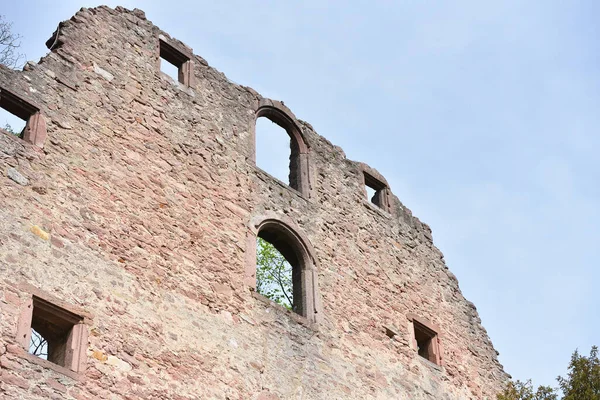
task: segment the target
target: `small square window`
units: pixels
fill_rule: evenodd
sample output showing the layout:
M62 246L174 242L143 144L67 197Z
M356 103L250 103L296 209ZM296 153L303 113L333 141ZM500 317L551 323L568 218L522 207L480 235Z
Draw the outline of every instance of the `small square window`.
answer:
M414 341L417 349L418 355L437 365L440 365L440 359L438 339L438 334L431 328L413 319L414 335Z
M24 100L5 89L0 88L0 130L6 133L12 134L42 148L47 134L45 122L38 108L30 104Z
M364 173L364 180L366 193L368 201L380 208L386 211L389 211L388 189L386 184L380 181L376 178L365 172Z
M191 86L191 80L193 72L192 63L190 57L186 55L161 38L159 39L160 45L160 68L162 72L168 75L175 80L187 86Z
M70 370L74 372L80 372L84 370L87 346L87 329L83 317L36 296L32 296L22 314L19 326L18 339L29 354Z
M160 64L160 70L164 73L170 77L175 81L180 81L178 82L182 83L180 74L181 68L180 66L175 65L167 60L165 58L161 57Z

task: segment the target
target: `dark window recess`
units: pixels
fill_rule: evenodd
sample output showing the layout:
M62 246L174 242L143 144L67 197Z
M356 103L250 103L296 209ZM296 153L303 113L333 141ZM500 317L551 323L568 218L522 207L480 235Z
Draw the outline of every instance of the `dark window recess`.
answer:
M368 200L375 205L387 211L388 211L387 186L382 182L370 175L365 172L364 175L364 182Z
M43 300L33 296L33 309L31 323L31 341L29 347L29 353L64 367L72 368L73 358L80 356L74 353L75 347L73 342L79 339L77 329L75 329L82 320L81 317L71 313Z
M434 331L416 321L413 321L415 339L419 356L423 357L433 363L438 364L438 354L437 333Z
M160 67L161 71L170 76L175 80L189 87L191 83L191 61L189 57L168 43L160 39Z

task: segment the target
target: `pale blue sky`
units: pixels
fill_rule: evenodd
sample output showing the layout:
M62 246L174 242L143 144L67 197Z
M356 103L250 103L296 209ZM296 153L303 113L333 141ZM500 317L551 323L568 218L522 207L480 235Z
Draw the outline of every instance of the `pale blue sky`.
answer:
M555 375L564 374L571 352L576 348L587 354L592 344L600 344L598 270L600 231L600 162L597 154L600 144L600 24L600 1L520 1L320 1L245 1L124 1L107 3L145 9L148 19L187 44L232 80L251 87L268 97L285 101L298 117L311 123L318 132L345 150L349 158L368 163L384 174L398 198L433 229L435 243L444 253L448 266L457 276L465 296L474 302L508 372L518 379L534 378L535 383L555 385ZM44 44L61 20L67 19L82 6L98 4L81 1L55 1L3 2L0 12L16 23L14 30L24 36L23 47L28 59L36 60L46 52Z

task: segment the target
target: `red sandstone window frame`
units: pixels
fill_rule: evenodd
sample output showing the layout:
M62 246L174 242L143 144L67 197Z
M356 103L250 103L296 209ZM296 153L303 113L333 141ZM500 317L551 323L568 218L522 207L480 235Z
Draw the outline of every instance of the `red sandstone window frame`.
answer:
M46 122L39 108L33 105L5 88L0 88L0 107L10 113L20 118L26 122L25 128L19 136L22 139L40 148L44 148L44 143L47 136ZM9 133L1 129L4 133Z
M310 147L299 126L293 113L282 102L263 98L261 98L257 109L251 130L252 136L254 143L252 158L256 167L260 169L256 163L256 122L258 118L265 117L285 130L290 138L291 150L289 168L289 187L296 190L305 198L310 198L312 188L310 172Z
M260 294L256 293L256 238L267 232L274 236L267 236L267 241L273 241L285 242L287 249L283 248L283 252L293 251L297 259L297 264L293 266L293 283L294 302L299 299L298 306L294 312L298 317L304 317L309 324L322 322L323 317L321 300L318 288L318 276L319 264L313 248L308 239L292 221L274 212L267 213L253 217L249 225L250 230L247 239L247 251L245 281L256 297L264 297L268 303L279 306L276 308L283 308ZM287 255L282 253L287 260Z
M411 343L419 358L426 360L436 365L441 367L443 362L440 328L436 325L427 320L410 313L407 317L410 322L410 327Z
M364 164L361 163L361 169L362 173L361 176L363 187L364 198L371 204L386 212L391 214L392 210L391 203L391 192L386 181L378 172ZM368 195L367 186L376 192L371 200Z
M162 35L159 39L159 71L160 69L160 64L163 60L170 63L178 68L178 81L182 84L188 87L192 87L193 77L193 67L192 56L182 51L172 44L168 42Z
M20 287L28 293L28 297L22 305L18 321L16 340L20 347L19 356L43 367L48 368L77 380L81 379L86 368L88 341L88 327L91 319L91 315L60 300L28 284L24 284ZM31 338L32 327L36 318L40 322L46 322L50 320L58 321L62 324L70 325L67 335L61 340L64 347L64 355L60 364L44 359L29 353Z

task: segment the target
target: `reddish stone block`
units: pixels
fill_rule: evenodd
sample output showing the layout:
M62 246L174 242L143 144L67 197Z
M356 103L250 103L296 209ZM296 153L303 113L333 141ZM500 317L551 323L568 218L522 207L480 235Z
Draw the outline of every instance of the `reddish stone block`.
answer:
M4 298L6 302L15 306L20 306L21 301L18 295L14 293L11 291L5 291L4 294Z
M67 393L67 387L56 380L52 378L48 379L44 382L52 388L62 393Z
M9 358L5 355L1 355L3 356L0 356L0 366L5 369L16 370L16 371L21 370L21 365L17 362Z
M281 399L275 394L268 392L264 392L260 393L257 399L258 400L277 400Z
M50 241L52 246L58 247L59 248L63 248L64 246L64 245L63 241L54 235L52 235Z
M8 385L15 386L26 390L29 389L30 385L28 381L21 377L11 372L3 372L3 373L0 377L1 381Z

